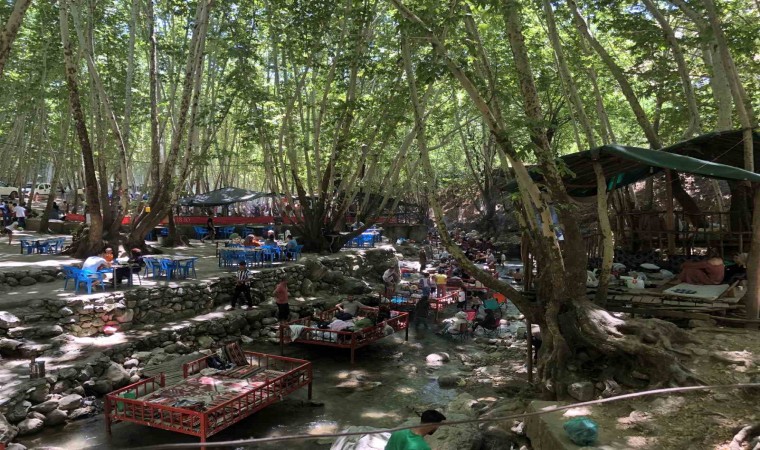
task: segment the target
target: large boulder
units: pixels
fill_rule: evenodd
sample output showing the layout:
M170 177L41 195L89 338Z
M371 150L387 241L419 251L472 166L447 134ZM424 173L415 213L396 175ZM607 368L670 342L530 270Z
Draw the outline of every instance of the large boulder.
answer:
M15 404L7 411L6 416L7 420L13 423L17 423L25 419L28 414L30 409L32 405L30 401L22 401Z
M32 418L24 420L18 424L18 431L20 436L31 435L39 432L43 429L44 425L44 421L37 418Z
M32 407L31 410L37 412L44 414L47 414L52 411L58 408L59 401L56 399L50 399Z
M55 426L60 425L65 423L68 417L68 413L59 409L55 409L48 413L45 417L44 423L48 426Z
M301 284L300 289L301 294L305 296L309 296L314 294L314 285L312 281L307 278L303 280Z
M301 262L304 266L304 272L306 278L313 282L317 282L321 281L327 274L329 270L317 259L312 257L302 258Z
M103 377L104 378L111 382L111 383L115 388L119 388L125 385L129 382L130 375L126 369L120 365L116 363L111 363L107 369Z
M431 448L438 450L476 450L482 447L483 437L476 424L461 424L463 425L448 426L439 428L434 435L426 437ZM468 415L453 413L445 413L446 417L448 421L453 421L471 419L473 415Z
M0 355L5 356L18 356L18 350L21 345L23 345L23 342L16 340L3 338L5 339L0 339Z
M82 396L77 394L72 394L64 397L59 400L59 409L66 411L73 410L79 407L82 403Z
M14 426L8 421L4 415L0 414L0 444L7 444L11 441L17 436L18 432L18 428Z
M352 295L359 295L368 293L372 292L372 288L365 281L350 277L345 277L342 282L341 292L345 294Z
M34 404L41 403L45 401L50 393L50 385L46 382L38 385L29 395L29 400Z
M582 402L589 401L594 399L595 388L594 384L588 381L584 381L580 382L571 383L568 387L568 394L575 399Z
M4 329L8 329L16 327L20 324L20 319L16 316L6 311L0 311L0 328Z

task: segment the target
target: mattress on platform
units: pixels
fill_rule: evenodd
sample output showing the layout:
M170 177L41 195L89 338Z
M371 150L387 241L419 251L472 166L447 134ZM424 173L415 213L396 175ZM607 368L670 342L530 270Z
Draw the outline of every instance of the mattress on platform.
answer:
M249 373L247 378L240 377L241 373L232 371L228 374L221 372L210 376L198 375L184 379L181 383L171 386L167 386L140 398L140 400L151 403L200 411L205 411L228 401L247 392L253 391L272 379L281 376L285 372L269 370L259 370L254 373ZM253 366L242 366L238 369L250 368Z
M729 284L713 285L698 285L685 283L681 283L663 291L663 293L670 296L700 299L710 301L715 301L729 289Z

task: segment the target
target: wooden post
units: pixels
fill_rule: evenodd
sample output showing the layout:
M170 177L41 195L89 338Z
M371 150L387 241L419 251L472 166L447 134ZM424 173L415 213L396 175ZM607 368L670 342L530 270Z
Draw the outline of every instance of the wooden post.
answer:
M674 209L672 185L673 180L671 170L666 170L666 211L667 245L669 255L675 254L675 232Z

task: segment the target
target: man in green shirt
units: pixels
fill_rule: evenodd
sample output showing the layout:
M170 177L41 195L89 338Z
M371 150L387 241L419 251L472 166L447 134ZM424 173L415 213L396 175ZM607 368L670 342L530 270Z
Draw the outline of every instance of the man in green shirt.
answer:
M432 450L424 439L424 436L433 434L438 428L441 422L446 419L443 414L435 410L425 410L421 416L421 424L419 427L393 432L390 438L386 445L385 450Z

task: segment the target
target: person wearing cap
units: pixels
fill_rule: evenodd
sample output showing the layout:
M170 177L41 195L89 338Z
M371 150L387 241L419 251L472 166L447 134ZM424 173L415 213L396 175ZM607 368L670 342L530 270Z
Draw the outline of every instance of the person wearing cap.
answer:
M424 436L431 435L440 427L440 423L447 419L443 414L435 410L427 410L422 413L420 420L420 426L414 428L396 431L392 434L385 447L385 450L431 450L429 444L424 440Z

